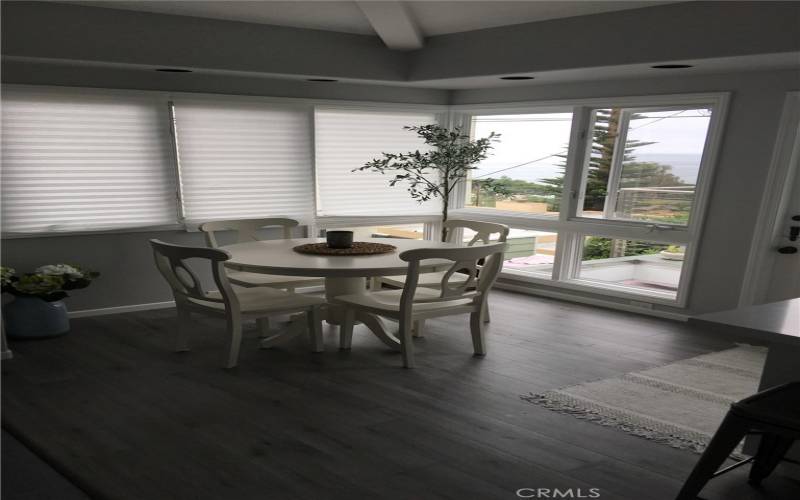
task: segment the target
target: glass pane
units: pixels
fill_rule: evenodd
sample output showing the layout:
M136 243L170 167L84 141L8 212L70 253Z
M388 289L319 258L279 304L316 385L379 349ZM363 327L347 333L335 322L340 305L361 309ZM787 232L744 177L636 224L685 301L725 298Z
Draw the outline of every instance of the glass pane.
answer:
M519 115L485 115L472 117L472 138L486 137L492 132L500 134L500 140L495 145L488 158L479 164L471 173L465 204L469 207L494 208L498 210L557 216L563 184L566 157L573 113L538 113Z
M508 249L505 254L505 261L501 272L523 276L533 276L550 279L552 275L553 266L557 241L557 233L511 228L507 240ZM468 243L476 233L468 229L464 229L463 242Z
M368 238L391 238L414 239L420 240L424 238L424 223L417 224L391 225L345 228L354 231L354 240Z
M641 241L588 236L584 241L584 247L578 277L582 279L604 282L627 288L627 291L638 292L656 292L674 298L678 288L685 248L681 246Z
M593 115L593 145L585 180L582 216L686 225L690 215L711 113L707 108L636 111L614 108L594 110ZM624 155L619 161L619 173L613 172L615 147L620 130L624 130L626 120L628 125L623 150L616 153Z

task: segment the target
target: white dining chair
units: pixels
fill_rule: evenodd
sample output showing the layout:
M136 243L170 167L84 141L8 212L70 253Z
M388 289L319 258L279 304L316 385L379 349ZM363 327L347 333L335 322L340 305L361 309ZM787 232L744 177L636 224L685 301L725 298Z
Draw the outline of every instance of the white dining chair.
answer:
M415 365L412 338L413 323L431 318L470 313L470 327L475 355L485 355L486 351L483 315L490 290L496 280L503 262L506 243L493 244L458 248L428 248L408 250L398 256L409 263L402 290L384 290L365 293L339 296L333 299L334 303L344 308L344 317L340 332L340 348L347 349L351 348L356 312L361 311L399 321L399 338L405 367L410 368ZM427 259L441 259L453 262L443 275L438 288L419 287L420 262ZM464 273L467 279L452 279L460 273ZM479 262L483 259L480 276L477 280Z
M157 268L171 287L175 301L178 317L175 347L176 352L189 350L189 334L191 330L191 313L202 313L225 317L227 322L228 347L224 359L224 367L231 368L237 365L242 338L242 321L255 319L260 330L262 347L269 347L280 341L306 331L309 333L313 352L323 352L320 308L326 303L323 299L308 295L303 295L265 287L234 287L227 277L223 263L230 258L230 253L219 249L175 245L152 239L151 243ZM270 333L266 319L270 316L294 312L304 313L306 320L305 329L295 317L287 331ZM205 291L199 278L185 262L190 259L196 262L205 261L210 267L214 282L218 289L214 291Z
M284 239L292 239L292 229L298 226L298 221L286 218L262 218L258 219L228 220L207 222L198 226L205 235L207 245L212 248L218 248L217 231L234 231L236 235L236 242L241 243L259 240L257 232L263 228L272 227L282 227ZM294 292L297 287L302 287L322 285L324 281L320 278L297 276L286 276L240 271L227 270L228 280L233 284L245 287L265 287L276 288Z
M472 246L479 242L488 244L494 241L501 243L506 242L510 227L502 224L467 220L448 220L442 224L447 229L447 241L452 243L456 235L461 233L462 229L470 229L476 233L467 243L467 246ZM438 288L445 274L445 270L420 273L418 286L425 287ZM384 284L399 288L404 286L406 276L402 275L375 278L378 284L374 288L379 289ZM462 274L458 274L450 280L466 280L467 276Z
M463 229L469 229L476 234L467 242L467 246L472 246L477 243L488 244L493 242L506 243L510 228L503 224L468 220L452 219L442 223L447 231L447 241L451 243L455 240L456 236L461 237ZM429 288L438 288L444 276L445 270L432 270L420 274L418 286ZM373 278L371 289L380 290L384 284L398 288L403 288L406 276L401 275ZM413 326L414 336L423 337L424 321L420 321ZM485 322L491 322L488 300L485 305L486 309L483 316ZM467 276L463 274L457 274L451 277L451 281L467 280Z

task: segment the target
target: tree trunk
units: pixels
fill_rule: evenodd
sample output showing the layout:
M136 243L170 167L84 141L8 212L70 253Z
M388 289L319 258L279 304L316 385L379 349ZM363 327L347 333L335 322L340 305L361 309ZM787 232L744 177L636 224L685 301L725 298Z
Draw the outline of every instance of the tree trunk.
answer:
M447 236L447 231L444 224L448 219L449 200L450 190L450 172L446 170L444 173L444 180L442 200L442 217L441 240L442 242L446 242Z
M446 243L447 237L447 230L444 224L448 219L448 214L449 202L448 197L443 197L442 214L442 220L441 237L441 241Z

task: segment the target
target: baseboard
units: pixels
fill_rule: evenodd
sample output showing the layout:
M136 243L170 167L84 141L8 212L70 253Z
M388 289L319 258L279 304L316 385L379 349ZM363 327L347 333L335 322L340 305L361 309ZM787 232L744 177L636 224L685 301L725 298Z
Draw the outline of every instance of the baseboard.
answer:
M522 286L499 282L494 285L494 288L518 292L530 295L537 295L566 301L573 302L613 309L645 315L680 321L688 321L689 315L664 311L633 306L626 304L578 296L566 293L558 292L531 287Z
M165 302L150 303L111 307L105 308L91 309L75 311L69 311L69 318L75 318L106 315L123 313L150 310L170 308L175 307L175 301L167 301Z

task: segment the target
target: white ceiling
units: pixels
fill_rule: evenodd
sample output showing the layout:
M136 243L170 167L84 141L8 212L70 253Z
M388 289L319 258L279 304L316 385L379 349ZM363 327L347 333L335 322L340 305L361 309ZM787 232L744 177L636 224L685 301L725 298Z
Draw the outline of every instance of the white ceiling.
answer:
M355 1L321 1L317 0L275 1L270 0L254 1L216 1L212 0L176 1L107 0L103 1L73 1L69 3L100 7L229 20L358 34L375 35L375 30ZM645 7L674 2L660 1L540 1L536 0L500 1L449 1L431 0L402 2L423 36L430 36L568 17Z

